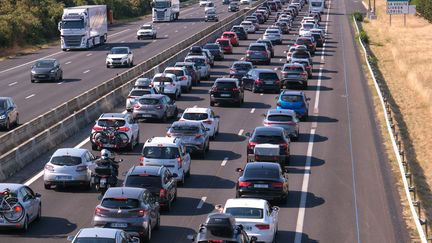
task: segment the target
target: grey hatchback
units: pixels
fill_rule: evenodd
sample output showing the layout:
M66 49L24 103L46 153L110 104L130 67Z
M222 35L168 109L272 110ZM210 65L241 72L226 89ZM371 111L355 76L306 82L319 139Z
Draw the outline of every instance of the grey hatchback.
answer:
M96 206L93 219L93 225L97 227L112 228L118 228L126 231L135 232L139 234L142 241L146 242L150 242L153 229L159 229L160 223L160 207L157 200L149 190L143 188L127 187L112 187L107 190L102 199L99 205Z
M56 59L44 59L42 60L38 60L31 68L31 82L46 80L56 81L64 79L63 78L63 71L59 63Z
M167 135L169 137L179 137L182 143L186 148L187 152L196 152L200 154L203 159L209 150L210 142L209 129L204 127L200 121L175 121L168 130Z
M178 114L178 109L176 104L174 100L170 99L168 96L160 94L151 94L147 95L144 95L140 97L133 107L133 112L132 114L134 119L159 119L165 122L169 118L176 118Z
M299 63L287 63L289 64L285 64L282 68L281 74L282 78L282 84L286 87L287 87L291 84L299 84L301 85L303 89L307 89L308 85L308 74L303 65Z
M268 65L271 61L271 53L266 44L262 43L254 43L250 44L246 52L246 56L245 60L254 63L262 62Z

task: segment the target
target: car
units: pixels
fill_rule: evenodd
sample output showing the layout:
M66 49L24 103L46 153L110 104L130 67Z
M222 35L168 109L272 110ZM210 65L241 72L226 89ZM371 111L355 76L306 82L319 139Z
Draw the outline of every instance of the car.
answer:
M132 52L129 47L113 47L107 55L106 60L106 64L107 68L118 66L126 66L131 67L133 66L133 62L134 56Z
M251 0L240 0L240 4L245 5L250 5L251 4Z
M255 33L256 29L255 25L250 21L245 21L247 20L243 21L239 24L244 27L247 33Z
M177 137L181 139L183 146L185 144L187 152L191 153L195 153L199 154L204 159L206 154L209 150L210 146L210 136L208 132L210 129L204 127L203 123L199 121L186 121L177 121L172 124L169 128L166 134L167 137Z
M219 132L219 129L220 117L216 115L215 114L213 110L209 108L204 108L197 107L193 108L186 108L183 113L180 119L180 121L199 121L203 123L204 127L209 129L209 134L211 139L215 139Z
M240 8L238 2L234 1L233 1L229 3L228 10L230 12L236 12L240 10Z
M181 83L177 81L177 76L173 74L169 73L159 73L155 74L151 82L150 86L153 87L157 88L160 94L163 94L168 96L172 99L176 100L180 97L182 93L182 89L180 84Z
M299 137L299 130L300 122L296 114L293 110L285 109L269 109L265 115L264 116L263 124L264 126L275 127L282 127L287 132L289 136L291 141L297 141Z
M181 138L171 137L154 137L147 140L144 145L141 154L140 161L140 165L166 166L174 176L177 175L175 180L184 186L185 178L190 176L191 170L191 158L189 153L187 153L186 148L182 143Z
M149 87L149 88L140 89L136 88L132 89L129 93L126 100L126 109L128 112L132 112L135 104L140 97L144 95L151 94L158 94L158 90L157 89L153 87Z
M186 57L189 56L203 56L205 57L207 62L209 63L210 67L213 67L214 65L214 57L209 50L205 49L204 50L201 46L200 48L201 48L199 53L194 51L195 52L189 52Z
M271 1L269 1L267 2L269 7L271 8L269 9L273 12L277 12L278 11L278 7L276 3L277 2Z
M286 51L286 63L289 63L291 60L292 53L295 51L297 46L292 45L291 47L290 45L288 51ZM304 47L306 47L305 45Z
M258 8L256 11L257 15L259 13L260 15L261 13L264 19L264 22L268 20L269 16L268 12L264 9L262 9Z
M137 144L139 144L139 126L130 114L116 113L102 113L93 127L91 132L90 141L92 145L92 149L95 150L103 148L115 148L115 145L110 143L100 145L95 143L94 139L92 139L94 134L105 129L105 128L118 127L121 140L128 142L122 146L128 150L132 151Z
M208 215L205 223L200 225L199 229L197 234L192 234L187 236L188 239L195 243L208 243L212 242L229 243L256 243L257 239L255 236L249 237L241 225L237 225L235 219L232 215L228 214L220 213L212 213Z
M255 198L264 199L270 201L278 201L282 204L286 203L288 199L289 190L288 177L285 169L282 169L279 163L269 162L251 162L246 164L244 168L237 168L236 171L240 173L240 175L236 184L236 198Z
M288 22L286 22L279 21L274 24L279 27L280 27L280 30L281 28L283 34L289 34L289 30L290 28L288 24L286 23Z
M321 21L321 16L320 12L308 12L310 13L306 16L311 17L312 17L319 21Z
M255 11L255 12L250 15L256 17L257 21L258 19L258 24L264 24L266 20L263 14L263 13Z
M218 14L217 14L215 9L208 9L205 13L205 22L212 21L218 22L219 20Z
M254 68L253 64L251 62L245 61L235 61L230 68L230 78L236 78L240 80L241 82L242 77L250 70Z
M177 199L177 182L175 178L171 173L167 167L163 166L132 166L126 173L123 185L125 187L131 187L144 188L150 191L153 196L158 202L161 208L167 211L171 211L172 203Z
M211 76L210 72L210 68L211 68L207 57L200 55L191 55L193 56L189 56L185 57L184 62L190 62L194 63L200 73L200 77L203 79L205 79L209 80Z
M263 92L268 91L272 91L276 93L279 93L282 85L280 80L275 70L269 69L257 69L253 68L242 78L243 84L245 89L249 89L254 93L261 91Z
M228 199L223 207L223 213L232 215L235 219L236 223L242 225L248 236L255 236L258 242L272 243L275 242L275 238L278 230L278 223L279 207L275 206L271 206L269 202L263 199L247 198L237 198L233 199Z
M277 5L277 8L280 9L282 9L282 2L279 0L273 0L273 3L274 1Z
M209 0L200 0L199 2L199 6L202 7L206 6L207 4L208 3L212 1Z
M150 94L148 95L144 95L137 99L136 103L134 104L133 109L132 115L135 120L144 119L157 119L163 121L161 122L165 122L170 118L177 118L178 113L178 109L175 101L171 99L167 96L162 94Z
M204 11L206 12L210 10L212 10L216 11L215 6L215 4L213 2L209 1L205 6Z
M221 46L224 53L225 54L232 54L233 52L233 45L232 45L230 40L228 39L223 39L220 38L216 39L215 43L219 44Z
M199 84L200 82L200 73L198 69L196 68L195 63L191 62L176 62L174 66L177 67L185 67L188 73L188 75L192 77L192 84L195 86Z
M160 226L160 206L156 199L148 189L133 187L110 187L104 194L100 202L95 208L92 224L96 227L121 229L128 232L134 232L138 233L141 240L149 243L152 235L152 230L158 230Z
M283 168L285 161L285 164L289 162L290 152L290 140L289 135L284 128L280 127L266 126L260 126L255 128L251 135L248 131L245 135L250 138L247 145L247 157L248 161L255 156L254 149L256 144L272 144L279 145L279 155L281 159L281 165Z
M271 51L268 49L267 44L261 43L251 43L246 51L246 55L245 60L254 63L263 63L267 64L267 65L271 63Z
M138 77L134 84L133 88L140 89L145 89L150 88L151 79L143 77L140 77L139 79Z
M224 31L220 37L220 39L229 39L233 47L234 46L239 46L239 40L237 34L234 32L226 31L225 33Z
M319 20L316 18L312 16L311 17L307 16L305 16L301 21L301 23L311 22L317 24L317 25L319 24Z
M302 36L311 30L311 29L318 28L318 26L316 24L312 23L302 23L300 28L299 31L299 36Z
M257 40L256 43L261 43L266 44L268 49L269 49L271 53L271 56L273 59L274 55L274 47L271 41L269 40L265 40L260 38L260 39Z
M257 17L252 15L248 16L245 19L245 21L249 21L252 22L252 23L255 27L255 31L258 31L259 29L259 25L258 21L259 22Z
M230 0L223 0L222 4L223 2L223 5L230 4Z
M289 109L295 111L300 120L303 121L307 120L308 116L309 104L310 98L306 97L305 93L302 91L293 91L283 90L285 91L281 92L278 98L277 102L276 109Z
M192 77L188 75L187 70L185 67L166 67L164 71L164 74L173 74L176 76L178 84L179 83L180 84L182 91L189 92L191 92L192 88Z
M295 42L294 45L295 46L302 45L306 46L308 51L312 54L314 54L316 49L316 47L314 43L313 43L311 38L305 37L298 37Z
M216 102L219 104L226 103L233 103L240 107L244 100L244 92L243 87L240 82L237 78L217 78L214 83L209 92L210 94L210 106L214 106Z
M139 30L138 28L137 35L137 39L140 40L146 38L156 39L157 37L157 31L155 27L153 25L149 24L145 24L141 26Z
M7 213L10 220L9 221L4 217L4 213L0 218L0 229L18 229L24 231L24 232L28 230L30 224L35 221L39 221L42 217L41 196L39 193L35 193L30 187L23 184L11 183L0 183L0 201L3 201L5 197L9 197L16 198L20 204L13 208L14 212ZM8 210L4 204L5 210ZM21 215L23 211L26 214Z
M303 89L307 89L308 85L308 74L303 65L298 63L287 63L289 64L284 64L281 71L281 77L283 85L283 86L287 87L290 85L294 85L298 84L302 86Z
M319 32L311 32L313 31L310 32L313 37L316 41L316 46L319 47L323 47L323 44L325 40L321 33Z
M31 70L30 78L32 83L40 81L59 81L63 80L63 71L61 67L59 62L55 59L41 59L43 60L38 60L32 65Z
M308 75L308 78L312 78L313 76L313 67L311 62L307 59L299 59L291 58L291 63L297 63L303 65L303 66L306 71Z
M203 50L207 50L213 55L214 59L220 61L224 60L224 54L220 45L216 43L208 43L203 46Z
M240 41L241 40L247 40L248 38L248 34L244 27L240 25L234 25L231 29L230 31L236 33Z
M91 181L91 172L90 168L94 163L97 158L86 149L80 148L61 148L56 150L45 165L44 168L44 173L43 180L45 189L51 189L52 186L69 186L73 185L78 186L82 186L86 189L90 189Z
M19 114L17 106L14 101L11 97L0 97L0 127L8 131L9 130L14 126L17 127L19 124Z
M267 39L271 41L276 44L281 44L283 43L282 34L280 30L278 29L268 29L264 32L263 37L263 39Z
M78 233L74 236L68 236L67 239L73 243L94 242L99 242L122 243L140 243L140 241L136 234L131 234L124 231L120 229L102 228L94 227L96 228L84 228L80 229Z
M291 55L290 62L296 62L305 60L310 63L314 62L313 61L312 57L307 49L308 48L302 48L305 46L297 46L295 50L293 51Z
M288 7L288 9L292 9L290 10L294 11L294 16L292 17L294 17L298 16L299 12L298 8L296 8L298 7L290 4Z

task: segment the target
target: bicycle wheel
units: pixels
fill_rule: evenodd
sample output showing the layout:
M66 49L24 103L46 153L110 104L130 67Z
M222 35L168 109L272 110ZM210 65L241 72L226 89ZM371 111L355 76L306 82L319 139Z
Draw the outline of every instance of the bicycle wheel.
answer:
M120 147L126 147L129 142L129 136L125 133L123 132L119 132L117 135L117 140L120 144L119 143Z
M94 144L101 147L103 144L107 143L107 135L102 131L97 131L91 135L91 139Z
M10 223L16 223L20 221L24 218L25 214L25 210L24 208L19 202L17 198L8 198L4 200L3 205L7 208L3 208L5 209L2 213L4 218Z

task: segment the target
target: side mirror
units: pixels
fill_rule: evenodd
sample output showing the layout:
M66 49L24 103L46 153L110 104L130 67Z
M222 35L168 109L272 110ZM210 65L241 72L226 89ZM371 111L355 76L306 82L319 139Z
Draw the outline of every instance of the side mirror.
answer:
M289 172L289 169L288 168L284 168L284 172L287 173Z
M243 169L241 168L236 168L236 172L243 172Z
M74 236L67 236L67 241L74 241L72 240L76 237Z
M191 235L187 235L187 239L193 241L195 240L195 235L189 234Z
M35 193L35 197L39 198L40 196L41 198L41 194L37 193Z
M251 136L250 132L246 132L245 135L246 137L250 137Z
M62 28L62 22L60 22L62 21L58 22L58 30L60 31Z
M173 173L172 175L175 179L176 177L177 179L178 175L177 173Z

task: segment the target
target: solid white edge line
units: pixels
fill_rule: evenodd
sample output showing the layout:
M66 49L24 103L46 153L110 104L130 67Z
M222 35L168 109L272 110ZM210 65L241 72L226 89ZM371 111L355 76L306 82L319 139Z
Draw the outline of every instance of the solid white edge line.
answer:
M205 197L202 197L198 205L197 204L197 209L201 209L204 204L205 200L206 202L207 197L203 196Z
M228 161L228 157L225 157L221 164L221 166L225 166Z
M239 137L240 136L243 134L244 130L245 129L240 129L238 133Z

